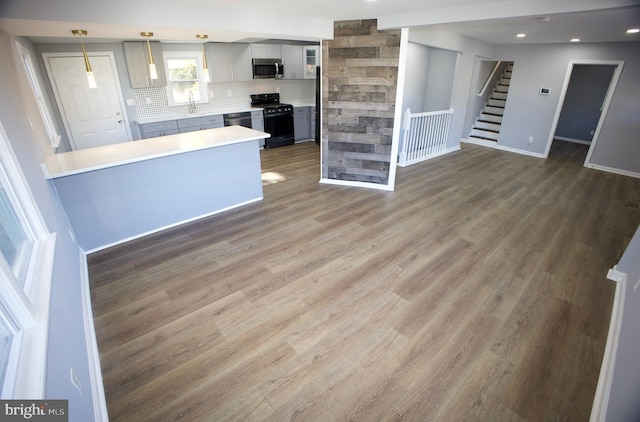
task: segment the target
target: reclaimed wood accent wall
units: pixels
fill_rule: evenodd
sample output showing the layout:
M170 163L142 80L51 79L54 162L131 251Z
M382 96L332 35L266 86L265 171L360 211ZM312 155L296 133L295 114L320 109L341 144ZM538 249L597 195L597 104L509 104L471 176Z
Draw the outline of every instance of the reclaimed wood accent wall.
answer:
M401 30L377 30L377 20L335 21L333 40L323 42L323 133L322 138L323 155L322 178L383 184L388 184L391 158L396 92L397 88Z

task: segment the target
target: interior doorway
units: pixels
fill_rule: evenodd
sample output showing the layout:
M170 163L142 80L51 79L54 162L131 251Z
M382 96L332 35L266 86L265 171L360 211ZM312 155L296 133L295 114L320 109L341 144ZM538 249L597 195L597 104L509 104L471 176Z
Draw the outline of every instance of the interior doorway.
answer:
M569 64L554 121L544 156L548 158L554 140L568 141L585 145L589 149L583 162L585 166L590 163L591 154L598 140L600 129L604 120L623 65L623 61L571 61Z
M77 150L130 141L132 139L126 115L114 58L111 52L90 54L89 58L97 83L97 88L89 88L87 80L84 60L81 54L56 53L44 54L44 60L53 90L72 149Z

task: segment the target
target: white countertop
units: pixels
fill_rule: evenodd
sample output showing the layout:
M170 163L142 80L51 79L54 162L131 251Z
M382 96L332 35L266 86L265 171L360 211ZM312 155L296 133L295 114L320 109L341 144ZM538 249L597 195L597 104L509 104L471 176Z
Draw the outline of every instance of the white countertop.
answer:
M203 130L135 141L50 155L46 159L42 166L46 178L50 179L67 176L120 165L193 151L261 139L270 137L270 134L240 126L229 126L221 128Z

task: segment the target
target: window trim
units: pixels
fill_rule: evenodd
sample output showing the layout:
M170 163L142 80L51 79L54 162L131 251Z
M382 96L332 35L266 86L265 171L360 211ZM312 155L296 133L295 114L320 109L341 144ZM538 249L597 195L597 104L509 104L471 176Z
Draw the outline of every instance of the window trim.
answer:
M174 96L173 96L172 83L178 81L172 81L170 77L170 72L168 62L171 59L187 59L196 57L196 67L197 77L201 99L195 102L196 104L207 103L209 102L208 93L208 83L204 81L203 58L202 51L163 51L163 59L166 72L167 83L166 88L168 104L170 106L184 106L189 104L189 102L176 102Z
M3 258L0 259L0 312L13 323L14 334L4 383L1 387L1 396L6 399L17 398L44 399L51 289L56 240L56 234L49 232L41 215L17 160L4 127L0 121L0 160L3 176L7 183L6 189L12 191L12 204L25 220L21 220L33 234L34 243L28 267L27 280L23 289L18 285L9 266Z
M48 135L50 144L54 148L58 148L61 140L61 135L58 129L54 118L43 92L34 63L29 50L18 41L15 42L30 86L42 118L45 129Z

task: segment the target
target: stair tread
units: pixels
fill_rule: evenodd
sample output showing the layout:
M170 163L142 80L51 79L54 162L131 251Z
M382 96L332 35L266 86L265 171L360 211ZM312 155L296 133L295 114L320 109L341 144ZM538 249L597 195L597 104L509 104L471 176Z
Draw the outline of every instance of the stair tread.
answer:
M499 132L499 130L494 130L489 128L475 127L474 125L473 129L476 130L486 132L490 132L498 134Z
M469 135L469 138L475 138L484 140L497 142L497 140L496 139L488 138L480 136L474 135Z
M468 137L473 139L496 142L499 135L510 84L513 63L508 63L487 101L476 120Z

